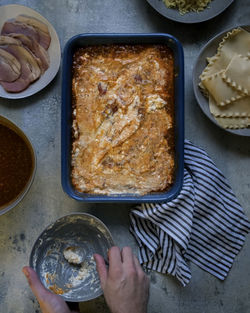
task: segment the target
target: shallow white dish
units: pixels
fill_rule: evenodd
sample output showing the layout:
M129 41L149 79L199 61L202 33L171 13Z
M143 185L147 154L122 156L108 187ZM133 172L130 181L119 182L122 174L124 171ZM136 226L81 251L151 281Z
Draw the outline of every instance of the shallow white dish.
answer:
M167 8L163 1L161 0L147 0L148 3L157 11L162 15L170 19L178 22L191 24L203 22L213 18L222 13L234 0L214 0L209 3L208 7L202 11L197 13L195 12L189 12L183 15L179 13L178 9L173 9Z
M204 47L201 51L197 59L193 69L193 86L196 99L201 109L206 116L215 124L226 131L237 135L246 136L250 136L250 128L238 129L225 129L220 126L215 119L211 113L209 109L209 105L208 100L201 91L198 85L200 81L199 77L207 64L206 58L215 55L217 51L218 46L222 39L226 34L228 32L237 27L241 27L250 32L250 25L239 25L222 32L217 35L210 40Z
M15 18L18 14L23 14L35 17L43 22L48 26L51 38L51 42L48 51L50 59L50 66L40 78L29 86L28 88L21 92L17 93L7 93L0 84L0 97L10 99L18 99L27 97L32 95L43 89L45 87L51 82L59 70L61 58L61 54L60 43L56 32L52 25L41 15L32 9L24 6L20 5L13 4L13 5L0 6L0 31L3 25L8 19Z

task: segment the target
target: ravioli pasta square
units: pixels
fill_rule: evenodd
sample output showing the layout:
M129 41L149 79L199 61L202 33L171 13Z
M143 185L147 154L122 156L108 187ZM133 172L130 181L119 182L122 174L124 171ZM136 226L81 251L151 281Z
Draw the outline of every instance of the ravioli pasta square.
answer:
M216 120L221 127L225 128L234 129L238 129L245 128L250 126L250 117L215 117Z
M208 64L200 76L200 81L199 85L204 95L209 98L209 108L211 113L220 125L225 128L244 128L249 127L250 111L250 33L241 28L236 28L226 34L218 46L217 53L213 56L207 58Z
M226 105L241 98L245 96L244 94L239 92L226 83L222 78L225 71L221 69L221 71L205 78L202 82L203 85L207 90L213 97L216 102L217 105L222 106Z
M225 106L218 106L212 96L209 96L209 104L210 112L216 117L228 117L245 116L249 116L250 118L250 97L248 96L245 97L235 101Z
M235 54L239 54L243 56L248 56L250 51L249 52L250 42L250 33L241 28L237 28L229 32L228 32L219 45L217 52L213 57L209 58L209 62L207 66L201 75L201 79L205 77L216 73L222 69L225 69L228 65Z
M235 55L232 59L230 63L227 68L222 75L223 79L231 86L241 92L245 94L250 95L250 58L246 57L242 57L241 55ZM249 48L250 50L250 45Z

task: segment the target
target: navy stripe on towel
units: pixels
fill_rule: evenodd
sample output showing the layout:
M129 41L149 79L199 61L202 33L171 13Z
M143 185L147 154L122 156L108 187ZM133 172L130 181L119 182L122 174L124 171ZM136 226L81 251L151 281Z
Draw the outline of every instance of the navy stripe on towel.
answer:
M250 231L250 224L233 192L227 182L224 176L204 150L197 147L185 139L184 168L184 180L182 189L178 197L168 203L160 204L146 203L136 207L130 213L131 231L139 246L139 262L149 269L173 275L185 286L191 280L191 273L187 262L190 261L211 274L222 280L226 277L236 256L244 244L246 234Z

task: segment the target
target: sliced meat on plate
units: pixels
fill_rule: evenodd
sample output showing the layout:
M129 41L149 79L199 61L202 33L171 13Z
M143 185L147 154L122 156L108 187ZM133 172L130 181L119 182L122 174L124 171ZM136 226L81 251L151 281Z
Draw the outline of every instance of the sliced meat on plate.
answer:
M0 35L0 46L3 45L21 45L21 41L17 39L11 37L7 35L6 36L4 35Z
M0 81L11 82L12 82L19 78L21 74L21 66L20 62L16 59L17 58L8 52L0 48Z
M40 68L43 74L48 68L50 63L48 52L38 43L31 38L24 35L22 34L12 33L7 36L9 36L15 39L20 41L24 47L30 51L36 59Z
M18 15L15 20L18 22L24 23L35 28L39 35L39 44L45 48L46 50L49 48L51 39L48 27L46 24L35 18L30 16L24 15Z
M18 33L23 34L30 37L38 42L39 42L39 35L35 28L31 26L24 23L18 22L17 22L13 19L12 19L5 22L2 28L1 35L7 35L11 33Z
M41 73L41 71L38 65L38 64L30 52L27 51L24 47L16 45L6 45L4 46L0 46L3 49L16 57L16 59L20 62L21 66L21 74L19 78L13 82L0 82L4 89L8 92L18 92L22 91L28 87L30 83L34 81L40 77Z

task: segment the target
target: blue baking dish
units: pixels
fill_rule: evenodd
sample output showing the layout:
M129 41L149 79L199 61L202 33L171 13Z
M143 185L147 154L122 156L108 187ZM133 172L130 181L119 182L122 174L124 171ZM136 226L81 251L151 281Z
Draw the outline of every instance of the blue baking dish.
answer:
M84 202L124 202L131 203L154 202L166 202L171 200L176 197L182 188L184 167L184 62L182 45L176 38L168 34L160 33L155 33L151 34L80 34L73 37L67 42L64 50L62 76L62 86L61 143L61 177L63 190L71 197L76 200ZM72 134L72 102L71 97L72 65L73 55L77 48L92 45L101 45L104 44L164 44L171 48L174 54L175 78L175 162L176 166L175 171L175 178L172 187L166 191L160 192L155 192L145 195L126 194L108 195L101 195L82 193L78 192L71 183L71 156Z

